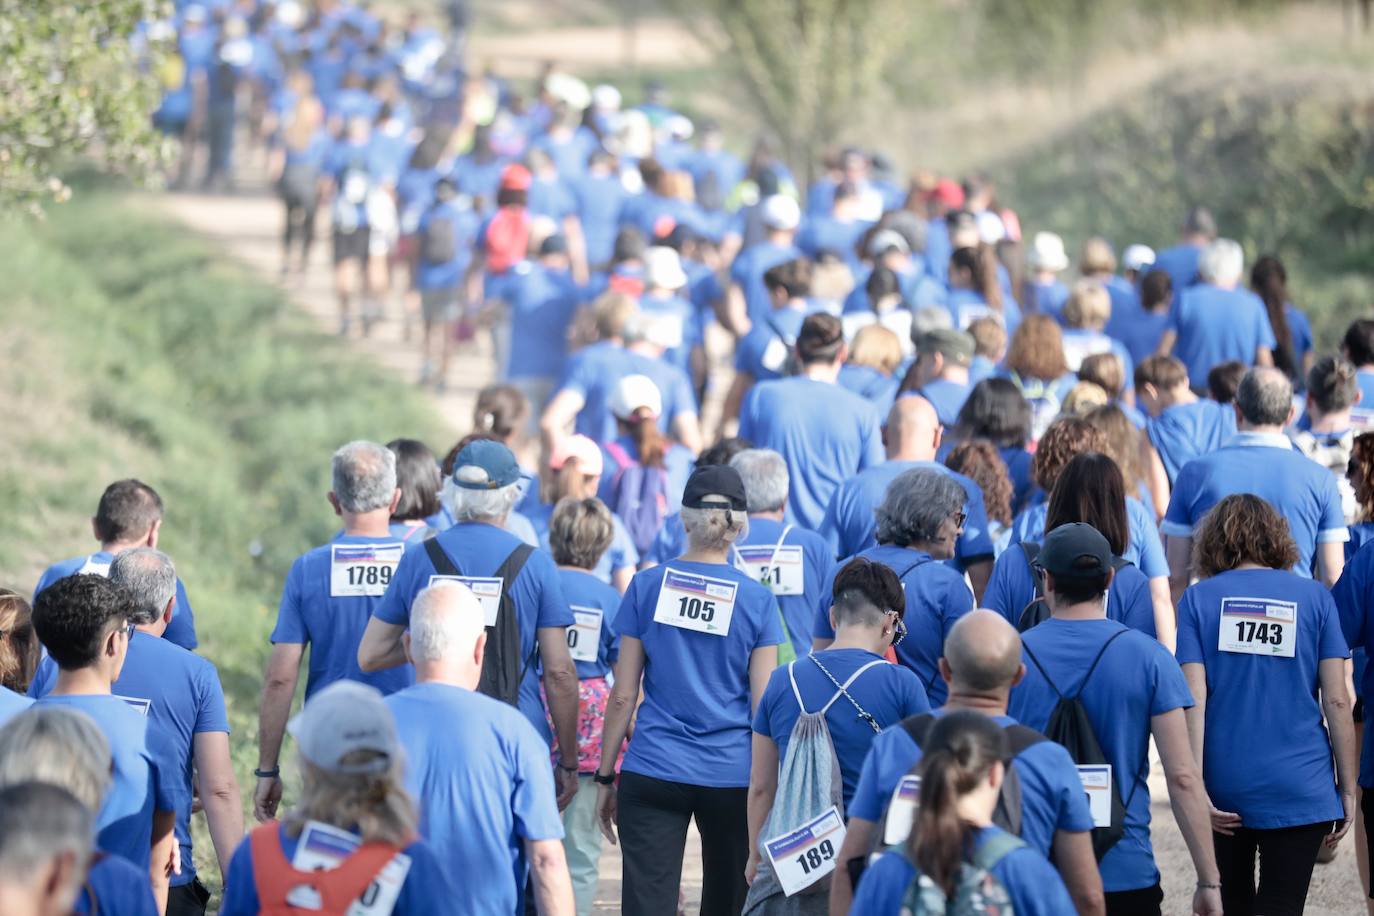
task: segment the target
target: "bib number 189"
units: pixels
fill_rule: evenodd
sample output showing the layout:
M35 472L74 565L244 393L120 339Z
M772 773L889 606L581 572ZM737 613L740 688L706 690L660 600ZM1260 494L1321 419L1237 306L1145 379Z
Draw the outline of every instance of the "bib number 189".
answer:
M808 875L820 868L825 863L834 859L835 851L831 840L822 840L817 846L806 850L804 854L797 857L795 861L802 869L803 873Z

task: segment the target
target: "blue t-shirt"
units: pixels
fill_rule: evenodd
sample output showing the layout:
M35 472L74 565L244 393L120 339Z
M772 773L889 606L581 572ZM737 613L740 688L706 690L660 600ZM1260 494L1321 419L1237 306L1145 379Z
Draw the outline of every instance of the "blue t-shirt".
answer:
M1152 511L1133 496L1126 496L1126 506L1129 540L1122 558L1138 567L1147 578L1168 577L1169 569L1160 534ZM1010 543L1015 544L1024 541L1043 542L1049 501L1045 500L1033 505L1017 515L1013 522Z
M907 631L906 637L894 647L898 661L915 672L920 679L932 704L941 705L947 696L947 686L939 676L938 660L943 654L944 643L955 622L974 607L973 596L962 575L921 551L881 544L857 555L890 567L902 581L906 603L903 620ZM814 639L833 639L834 631L830 621L830 610L833 603L833 575L823 590L817 612ZM836 570L842 569L850 560L837 563Z
M779 545L801 547L803 570L803 593L798 595L776 595L781 612L786 633L798 658L810 652L815 609L822 588L834 578L834 557L821 537L811 531L774 520L750 516L748 535L736 542L735 548ZM732 549L730 555L732 560L738 562L738 550Z
M697 319L697 310L689 300L679 295L646 293L639 298L640 315L653 317L674 328L679 344L666 350L662 359L686 373L691 372L691 354L693 349L702 346L702 331Z
M1191 403L1173 405L1163 410L1159 416L1147 419L1145 428L1151 444L1159 455L1172 486L1183 466L1194 458L1217 450L1234 436L1236 431L1236 416L1234 408L1208 399L1200 399Z
M1170 275L1175 302L1185 289L1199 282L1198 269L1202 246L1189 243L1184 243L1158 252L1154 263L1150 270L1163 270Z
M452 912L452 901L462 899L466 902L476 901L479 896L470 892L460 897L450 876L453 871L453 862L441 863L435 852L427 842L416 840L401 851L412 860L393 912L410 916L446 916ZM261 912L263 905L258 896L250 837L245 838L234 852L225 881L220 916L255 916ZM282 852L288 863L295 854L299 838L288 835L284 826L277 826ZM483 875L483 896L492 889L490 872ZM473 912L494 913L499 911L482 909ZM256 829L274 829L266 824Z
M1025 749L1012 760L1022 787L1021 838L1046 857L1050 856L1056 831L1085 832L1092 829L1092 819L1080 779L1068 752L1056 742L1041 741ZM871 751L865 761L848 814L876 824L880 822L902 777L912 772L923 757L922 750L902 727L896 725L886 728L873 742ZM992 717L1003 729L1017 723L1008 715ZM952 710L943 706L933 714L940 716Z
M687 543L685 528L681 520L680 511L666 517L663 525L642 559L644 563L657 565L679 556L686 551Z
M1241 432L1220 450L1198 457L1184 466L1175 482L1160 531L1169 536L1190 537L1207 512L1225 496L1247 492L1263 498L1286 519L1299 553L1299 561L1294 571L1304 576L1310 575L1318 543L1344 542L1349 538L1335 477L1325 468L1297 451L1285 435Z
M1066 328L1062 333L1063 348L1070 371L1078 373L1084 360L1090 356L1109 353L1117 357L1123 368L1125 383L1123 391L1133 390L1134 361L1126 347L1118 341L1103 332L1079 328Z
M1003 552L995 563L981 605L1002 615L1014 626L1018 626L1022 613L1035 596L1035 585L1021 544L1015 544ZM1127 565L1118 570L1108 590L1106 614L1109 618L1153 637L1157 636L1152 598L1148 578L1134 565Z
M640 559L638 551L619 517L612 514L612 543L602 554L591 574L598 580L609 586L613 581L613 573L620 570L637 568ZM551 553L549 525L554 505L546 503L538 503L526 514L538 537L537 546Z
M618 436L602 444L603 470L598 486L597 496L614 512L617 506L616 487L621 468L619 456L615 453L616 449L632 462L639 462L639 449L633 437L629 434ZM670 514L678 512L686 484L695 466L695 456L684 447L674 442L667 443L663 462L666 473L666 508ZM633 561L638 563L637 553Z
M934 379L917 390L909 392L905 396L918 395L925 398L935 409L940 423L950 430L957 424L959 414L971 390L971 386L966 384L944 379Z
M420 812L420 831L438 860L446 864L458 887L482 887L481 893L466 893L464 912L501 916L522 911L528 872L524 841L562 839L564 833L546 744L514 708L458 686L421 682L387 698L406 759L406 785ZM462 727L435 728L435 723L448 723Z
M1334 779L1332 749L1317 694L1320 685L1318 667L1322 660L1349 656L1333 597L1322 584L1276 569L1247 569L1223 572L1187 588L1179 604L1177 658L1180 664L1199 663L1205 666L1207 689L1203 764L1205 785L1215 808L1239 814L1246 829L1270 830L1344 818ZM1225 611L1254 613L1270 601L1286 603L1297 619L1293 658L1219 650L1221 638L1237 638L1236 627L1255 629L1255 616L1222 618ZM1263 696L1263 715L1256 716L1255 699ZM1271 648L1261 642L1260 653Z
M763 278L765 273L774 266L803 256L802 251L793 245L781 246L766 241L741 250L730 267L730 280L739 286L744 296L748 317L752 323L764 323L771 308L771 303Z
M1075 907L1059 874L1042 855L1029 848L1021 848L1008 853L991 869L991 873L1006 890L1016 916L1062 916L1075 913ZM900 912L908 887L918 876L918 870L901 852L886 852L865 871L856 890L851 911L876 916L895 916ZM975 848L979 848L990 838L1004 832L994 826L976 829Z
M504 583L517 611L520 632L521 667L535 652L538 629L569 627L575 622L562 593L556 567L548 553L535 549L513 582ZM481 522L462 522L435 536L434 540L465 577L491 577L522 541L509 532ZM431 578L437 573L425 549L409 551L404 555L380 603L373 612L376 618L390 624L408 626L411 606L417 594L430 584ZM539 688L539 678L531 664L520 686L519 708L547 742L552 738Z
M854 474L883 461L884 452L880 436L880 419L873 404L837 385L800 376L757 383L745 397L741 411L738 435L760 447L780 452L789 469L788 517L799 525L814 530L821 525L829 502L836 489Z
M1122 300L1119 305L1113 287L1109 285L1108 289L1112 296L1112 313L1104 330L1106 334L1123 345L1135 363L1139 363L1156 352L1161 337L1168 324L1169 310L1147 311L1136 296Z
M624 597L614 625L618 634L639 639L644 647L643 697L622 769L666 781L709 787L747 787L751 760L749 662L754 649L781 644L783 638L777 601L769 590L729 565L696 563L677 559L637 574ZM705 576L738 585L728 631L720 636L653 620L664 581L669 571L681 574L689 587L699 587L692 578Z
M1033 476L1033 455L1026 448L1019 446L999 447L998 452L1007 468L1009 477L1013 487L1012 512L1017 514L1028 502L1035 488Z
M625 189L615 174L599 175L588 174L577 179L572 185L584 234L587 259L590 265L599 267L610 262L614 253L614 245L621 211L625 198Z
M740 340L736 349L734 365L737 372L746 373L756 381L765 381L783 377L791 353L807 313L801 309L784 308L771 310L763 320L756 322Z
M147 701L147 718L169 739L172 757L159 761L166 778L179 780L180 802L176 809L175 831L181 850L182 874L171 876L170 883L173 887L190 883L195 876L190 824L195 735L205 733L230 733L221 683L215 667L210 661L144 632L136 631L130 641L126 661L111 690L118 698ZM57 665L45 656L29 689L32 696L41 697L52 691L57 675Z
M907 717L927 712L931 707L917 675L902 666L886 663L881 657L863 649L826 649L815 654L815 662L803 654L789 666L776 669L771 676L753 721L753 732L771 738L777 746L780 762L785 760L792 732L801 713L793 686L793 676L807 712L817 713L829 703L825 716L842 777L844 803L848 811L863 764L877 735L872 726L859 715L854 703L875 718L879 726L886 728ZM816 665L817 660L842 686L861 667L878 660L846 689L853 702L838 693L834 683Z
M1274 348L1275 340L1263 301L1245 289L1224 289L1208 284L1200 284L1186 290L1174 299L1165 328L1178 334L1172 353L1187 366L1190 384L1196 388L1205 387L1209 370L1220 363L1234 360L1249 366L1254 364L1257 348Z
M421 254L418 261L415 283L417 289L424 291L456 289L463 281L471 261L473 248L480 223L477 213L469 206L460 206L454 199L429 206L420 217L417 229ZM446 260L430 261L426 256L426 234L432 225L437 226L442 222L447 222L451 228L455 246ZM430 236L430 240L437 240L436 236Z
M847 363L841 367L837 380L838 384L868 400L878 407L882 416L886 416L896 396L901 381L872 367Z
M850 265L852 270L860 262L854 244L873 223L863 220L853 220L841 221L828 214L808 216L796 237L796 245L808 258L815 259L821 252L826 251L836 254Z
M892 481L901 474L912 469L937 470L952 477L964 488L966 495L964 529L956 544L954 559L945 562L961 570L974 562L991 557L994 553L982 491L974 481L935 462L890 460L861 472L843 483L833 494L820 530L835 557L852 556L875 546L876 510L881 504Z
M33 698L19 694L4 687L0 687L0 725L27 709L33 702Z
M618 659L619 639L615 632L614 621L621 602L621 595L594 575L583 570L559 567L558 574L564 596L573 612L580 609L597 610L601 611L601 625L597 642L596 660L592 661L574 661L580 680L607 676Z
M562 375L566 357L567 331L577 307L577 288L568 271L550 269L536 262L523 262L513 268L503 289L505 301L509 304L511 326L516 332L512 334L510 350L505 365L505 378L557 378Z
M1352 410L1352 421L1358 424L1367 425L1374 421L1374 371L1362 368L1357 370L1356 378L1361 394L1360 402Z
M158 912L152 893L148 872L138 868L120 856L108 853L92 864L74 906L74 912L83 916L95 913L123 916L157 916ZM187 862L184 858L181 867L186 868Z
M1366 543L1345 566L1340 578L1332 590L1332 596L1338 611L1344 638L1351 649L1363 653L1366 658L1374 656L1374 549ZM1365 727L1360 762L1359 784L1366 788L1374 787L1374 728ZM1365 664L1363 674L1356 679L1356 693L1363 697L1374 696L1374 665Z
M1060 321L1063 307L1069 296L1070 291L1062 281L1056 278L1047 282L1032 280L1026 284L1027 296L1026 311L1032 313L1046 314Z
M1307 354L1313 351L1315 347L1314 337L1310 322L1306 314L1291 303L1286 303L1284 308L1285 318L1289 326L1294 351L1295 363L1299 371L1295 384L1300 390L1305 388L1305 375L1302 371L1303 362Z
M272 643L310 645L305 695L307 699L324 687L338 680L350 680L371 685L386 695L414 683L414 668L408 663L381 671L365 673L358 667L357 653L367 624L382 602L382 596L345 595L331 597L331 584L334 550L340 548L341 563L352 552L346 548L360 548L363 555L369 546L394 546L398 539L339 535L331 542L308 551L294 562L286 578L276 624L269 639Z
M1149 743L1152 717L1192 705L1192 698L1178 663L1157 641L1111 620L1067 621L1053 618L1022 634L1026 676L1012 691L1008 711L1018 722L1043 731L1059 697L1079 695L1096 735L1112 767L1113 783L1126 807L1123 836L1099 863L1105 891L1109 892L1147 888L1159 881L1150 840L1150 797L1147 783ZM1096 668L1087 689L1082 689L1082 678L1108 639L1122 630ZM1045 680L1045 673L1053 680L1054 688Z
M571 354L558 390L568 390L576 393L585 401L575 420L575 432L602 444L613 439L618 435L615 419L607 404L610 393L621 377L634 374L645 374L654 381L662 397L663 411L659 419L660 429L667 433L679 415L695 415L697 411L696 399L690 380L680 369L666 362L631 352L612 342L598 342Z
M51 584L70 575L85 573L107 576L114 557L111 553L102 550L91 554L70 559L54 564L46 569L40 578L34 592L34 598ZM192 608L182 582L179 576L176 583L176 601L172 618L164 634L164 638L188 650L196 648L198 644Z

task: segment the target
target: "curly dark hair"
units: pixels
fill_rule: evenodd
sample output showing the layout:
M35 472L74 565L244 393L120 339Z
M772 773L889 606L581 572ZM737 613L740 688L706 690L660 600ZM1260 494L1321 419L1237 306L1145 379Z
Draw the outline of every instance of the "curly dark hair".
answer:
M1032 475L1035 483L1047 493L1053 490L1061 471L1075 456L1088 452L1108 452L1105 434L1085 419L1076 417L1061 417L1053 422L1039 441L1032 463Z
M115 627L124 625L135 613L137 609L127 592L104 576L82 574L67 577L50 585L36 596L32 616L34 630L52 658L62 670L76 670L90 666L98 657L102 643Z
M1284 570L1293 567L1299 561L1299 554L1284 517L1267 502L1254 494L1242 493L1225 497L1210 510L1203 519L1196 535L1193 550L1194 569L1201 578L1207 578L1249 563L1272 569Z
M1356 498L1360 508L1360 520L1365 521L1374 521L1374 432L1366 432L1354 438L1347 471L1347 477L1355 491Z
M988 519L1009 527L1012 522L1011 503L1014 492L1006 465L997 449L989 440L979 438L960 443L948 455L945 462L947 467L972 479L981 490Z

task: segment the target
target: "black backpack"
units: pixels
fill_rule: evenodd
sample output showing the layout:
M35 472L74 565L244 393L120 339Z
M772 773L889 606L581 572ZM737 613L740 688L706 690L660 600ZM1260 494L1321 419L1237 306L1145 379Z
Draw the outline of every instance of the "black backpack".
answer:
M1024 632L1050 618L1050 612L1045 592L1044 581L1041 568L1035 564L1041 545L1036 542L1020 542L1035 588L1034 598L1023 608L1016 625L1019 632ZM1123 558L1114 556L1112 560L1113 570L1119 573L1121 569L1132 564Z
M487 643L477 692L517 706L519 689L524 677L539 655L537 641L528 658L522 658L518 614L510 588L535 549L521 542L491 576L502 579L503 584L495 626L486 627ZM453 562L434 537L424 542L424 549L439 576L465 576Z
M1123 627L1106 640L1086 672L1077 692L1071 697L1066 697L1053 682L1028 645L1023 643L1024 652L1059 699L1050 715L1043 733L1049 739L1063 746L1077 765L1090 766L1101 766L1110 764L1080 698L1097 666L1113 641L1130 630ZM1092 837L1096 858L1100 861L1123 836L1126 806L1121 797L1121 779L1123 774L1117 773L1112 781L1110 826L1093 828ZM1136 774L1131 774L1133 796L1137 781Z
M430 216L422 233L420 254L423 262L433 265L445 264L453 260L457 252L457 233L453 218L449 215L435 215Z

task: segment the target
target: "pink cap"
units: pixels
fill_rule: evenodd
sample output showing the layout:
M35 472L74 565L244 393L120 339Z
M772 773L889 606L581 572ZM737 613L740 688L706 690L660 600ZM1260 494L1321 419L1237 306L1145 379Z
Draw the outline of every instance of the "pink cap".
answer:
M568 460L576 460L580 471L585 474L593 476L600 476L603 470L603 458L600 448L593 440L583 435L575 435L563 438L555 445L549 461L550 469L560 470Z
M532 177L528 168L516 162L505 167L500 176L500 189L505 190L527 191L531 187Z

